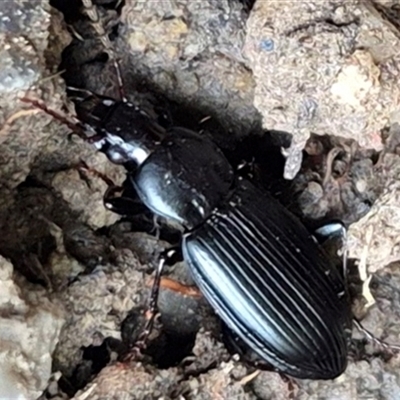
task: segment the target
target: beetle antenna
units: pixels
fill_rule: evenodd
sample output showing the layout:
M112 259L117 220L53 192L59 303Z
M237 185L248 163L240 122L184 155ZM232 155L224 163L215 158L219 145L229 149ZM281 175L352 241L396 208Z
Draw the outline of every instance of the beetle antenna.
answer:
M23 102L31 104L38 109L42 110L44 112L60 122L65 125L80 137L86 140L89 138L84 134L84 127L79 121L66 116L61 113L51 109L42 101L37 99L33 99L25 97L19 99Z
M65 125L74 133L79 137L85 141L90 143L94 143L102 139L97 133L93 131L93 135L89 136L85 133L88 131L88 127L82 124L80 121L73 117L69 117L63 114L48 107L43 101L37 99L33 99L26 97L19 99L25 103L31 104L38 109L49 115L64 125Z
M96 34L103 46L110 59L113 63L117 78L118 85L120 97L123 102L128 102L124 92L122 76L119 61L116 56L107 32L105 30L97 9L92 0L82 0L83 5L85 14L87 15Z

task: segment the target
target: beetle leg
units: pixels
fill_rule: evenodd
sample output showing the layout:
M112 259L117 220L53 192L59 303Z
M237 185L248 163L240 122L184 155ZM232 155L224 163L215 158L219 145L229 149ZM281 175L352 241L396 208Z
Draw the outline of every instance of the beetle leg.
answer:
M109 210L120 215L125 216L133 216L137 215L142 214L148 210L143 204L128 196L124 196L125 190L127 190L123 187L117 186L109 187L104 195L103 200L105 207Z
M129 361L137 359L145 348L146 348L148 339L152 331L157 314L157 303L158 299L161 276L165 265L166 259L161 256L158 265L152 287L151 292L149 307L145 314L147 321L143 330L139 338L133 346L129 350L129 351L124 358L125 361Z
M88 166L85 161L81 160L77 166L78 170L81 172L90 173L95 176L99 178L105 182L109 188L112 187L116 187L116 186L112 180L105 174L95 169Z
M128 361L134 359L140 352L146 348L148 339L151 333L158 313L158 309L157 305L158 301L161 278L165 265L171 265L175 263L177 255L180 253L179 247L174 247L168 249L161 253L153 282L150 296L149 305L145 314L146 315L147 321L140 336L125 358Z
M141 339L145 344L151 332L153 327L155 318L158 310L157 305L161 278L164 268L166 262L166 258L164 256L160 256L159 262L156 271L151 291L150 299L149 303L148 312L149 317L143 332Z
M343 253L343 269L344 279L347 283L347 232L343 224L339 222L334 222L329 224L322 226L315 231L315 236L317 239L325 248L327 243L337 242L340 241ZM373 343L385 350L400 351L400 345L396 345L387 343L381 339L376 337L375 335L363 327L362 323L353 316L353 323L358 330L363 333L368 340Z
M109 210L123 216L133 216L144 213L147 209L141 202L137 201L130 195L126 194L127 190L124 186L117 186L108 176L97 170L88 166L82 159L78 166L79 172L89 173L99 178L105 182L108 187L103 197L104 206Z
M157 311L157 304L159 293L161 278L165 265L173 265L177 260L177 256L179 256L180 252L177 247L173 247L163 251L160 255L159 262L156 271L152 287L151 292L148 311L150 313L150 317L147 323L143 333L144 339L146 339L151 332L154 323L154 319L156 315Z
M345 283L347 280L347 232L346 228L342 222L338 221L333 221L320 227L314 231L314 236L318 242L333 260L337 260L343 275ZM341 252L342 256L338 258L338 252Z
M367 339L371 342L375 344L385 350L391 351L398 352L400 351L400 345L396 345L388 343L381 339L376 337L375 335L365 328L362 325L360 321L353 317L353 322L357 329L364 334Z

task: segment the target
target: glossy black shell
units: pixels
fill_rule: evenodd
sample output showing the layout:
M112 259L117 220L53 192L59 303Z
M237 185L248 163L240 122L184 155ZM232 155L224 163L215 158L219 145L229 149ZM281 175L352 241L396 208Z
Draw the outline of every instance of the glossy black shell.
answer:
M225 200L233 183L234 174L232 168L218 147L211 141L191 131L180 128L174 128L139 168L132 178L132 182L144 204L156 214L174 221L189 229L196 227L209 217L214 209Z
M225 323L261 357L279 370L298 378L333 379L345 370L347 363L347 344L351 330L351 314L344 284L341 276L300 222L269 195L257 189L248 182L242 181L238 186L233 197L214 211L212 216L198 229L185 235L183 245L184 258L189 265L196 282L204 295Z

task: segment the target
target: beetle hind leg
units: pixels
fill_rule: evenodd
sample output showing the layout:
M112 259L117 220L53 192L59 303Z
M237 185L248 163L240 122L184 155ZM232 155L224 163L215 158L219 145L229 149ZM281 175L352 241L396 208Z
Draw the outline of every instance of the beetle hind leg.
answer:
M360 321L354 317L353 318L353 322L355 327L364 335L367 340L374 344L378 347L386 351L394 352L396 353L400 352L400 345L391 344L377 337L371 332L365 328L364 327Z
M157 267L155 272L155 276L153 282L148 306L144 313L147 321L146 322L139 337L131 347L125 356L123 361L128 361L133 360L146 349L148 342L154 326L155 321L158 315L158 306L157 306L162 275L164 270L165 265L172 265L177 261L177 257L181 258L180 250L179 247L172 247L161 253Z
M334 251L332 247L336 247L336 253L341 247L343 256L342 262L342 266L345 282L347 282L347 248L346 244L347 238L347 232L345 226L340 222L336 222L336 221L322 226L316 230L315 229L314 235L319 242L329 254ZM386 351L396 352L400 352L400 345L392 344L388 343L377 337L371 332L365 328L359 320L353 316L353 324L365 337L369 342Z

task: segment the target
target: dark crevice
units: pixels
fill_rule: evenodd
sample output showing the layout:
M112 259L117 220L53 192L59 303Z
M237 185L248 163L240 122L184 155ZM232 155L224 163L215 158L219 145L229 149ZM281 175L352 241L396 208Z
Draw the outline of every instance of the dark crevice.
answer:
M110 337L104 339L100 345L91 345L81 348L82 352L82 359L81 361L74 370L71 377L69 378L62 376L58 382L60 389L69 396L73 397L77 391L84 388L111 360L113 353L118 354L122 353L124 351L124 347L120 340Z
M189 334L180 334L176 332L170 332L166 330L161 326L156 326L152 334L146 347L142 352L147 359L149 363L160 369L167 369L179 365L181 361L190 355L194 346L196 337L196 331ZM147 322L145 317L143 308L137 308L132 310L121 324L121 331L122 341L126 350L135 345L140 336L143 332L143 329Z
M35 188L39 188L44 189L48 187L42 182L38 179L32 175L28 175L26 179L16 187L18 191L22 191L25 189Z
M350 21L342 22L337 22L330 18L319 18L312 21L302 24L296 26L285 32L284 36L290 37L299 32L308 30L309 29L320 29L327 32L334 32L350 26L354 24L354 25L358 25L360 23L359 19L355 19Z
M65 19L66 23L69 24L73 23L82 18L81 8L82 4L81 0L50 0L50 5L55 8L63 14Z
M63 14L67 24L72 24L79 20L87 18L83 13L83 6L81 0L50 0L50 5L55 8ZM125 3L124 1L114 0L93 0L93 4L99 7L110 10L114 10L120 13Z
M249 15L254 6L256 2L256 0L232 0L234 1L238 1L243 6L243 10Z

